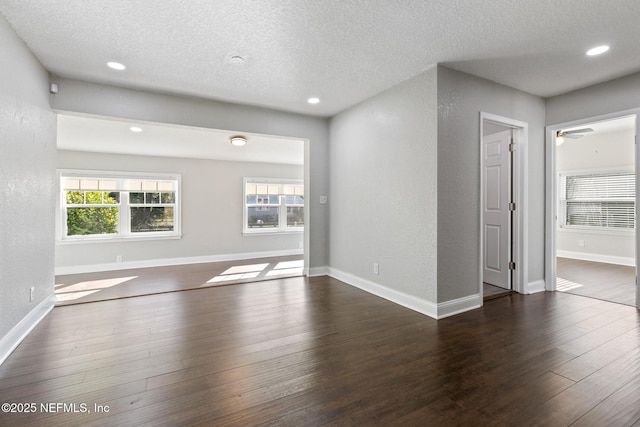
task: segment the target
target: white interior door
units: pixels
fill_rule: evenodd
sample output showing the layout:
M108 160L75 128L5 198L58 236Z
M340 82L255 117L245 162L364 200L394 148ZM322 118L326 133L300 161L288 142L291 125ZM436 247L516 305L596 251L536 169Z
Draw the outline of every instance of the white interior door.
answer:
M512 131L508 130L483 137L482 152L484 157L483 162L483 187L482 191L483 203L483 247L484 251L483 268L483 282L510 290L510 274L509 265L511 250L511 240L510 213L509 209L511 177L509 145L511 141Z

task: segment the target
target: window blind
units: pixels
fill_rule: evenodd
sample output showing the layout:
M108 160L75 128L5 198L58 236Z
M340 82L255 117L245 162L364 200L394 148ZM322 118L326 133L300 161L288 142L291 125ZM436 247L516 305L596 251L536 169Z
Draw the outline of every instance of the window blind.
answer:
M563 190L565 207L565 224L570 225L629 229L635 228L635 173L612 173L606 174L572 175L565 177Z

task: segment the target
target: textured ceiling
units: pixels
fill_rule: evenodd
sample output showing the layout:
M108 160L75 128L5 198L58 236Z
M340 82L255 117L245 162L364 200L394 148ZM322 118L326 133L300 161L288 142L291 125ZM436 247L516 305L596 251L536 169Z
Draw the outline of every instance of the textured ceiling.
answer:
M640 7L639 0L491 0L158 0L1 0L0 11L50 72L65 77L255 105L324 116L332 115L439 63L541 96L551 96L639 71ZM587 48L604 43L611 44L611 52L599 57L585 57ZM120 61L127 65L126 71L116 72L105 67L106 61ZM232 54L247 57L244 63L234 64L227 61ZM314 106L305 103L309 96L318 96L323 102Z

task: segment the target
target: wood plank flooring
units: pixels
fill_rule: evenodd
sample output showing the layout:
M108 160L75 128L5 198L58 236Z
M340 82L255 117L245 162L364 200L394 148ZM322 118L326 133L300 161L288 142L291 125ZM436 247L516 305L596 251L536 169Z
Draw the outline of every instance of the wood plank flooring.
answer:
M635 278L636 274L635 267L603 263L557 257L557 290L563 292L590 297L632 306L636 306L636 289Z
M277 278L301 276L303 272L303 255L286 256L170 266L132 269L56 276L55 289L58 305L65 305L99 301L208 287L261 281Z
M517 294L488 301L479 309L437 321L327 277L307 278L301 277L58 307L41 322L0 368L0 403L36 403L35 413L0 413L0 425L23 426L238 426L279 425L292 426L355 425L408 426L441 425L640 426L640 312L632 307L556 292L546 292L525 296Z
M510 295L512 291L497 286L491 285L487 283L483 283L483 300L485 301Z

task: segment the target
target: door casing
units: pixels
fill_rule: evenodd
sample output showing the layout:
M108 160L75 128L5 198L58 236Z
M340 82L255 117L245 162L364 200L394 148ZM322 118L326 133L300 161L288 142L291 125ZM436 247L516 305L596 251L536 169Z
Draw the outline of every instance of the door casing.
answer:
M637 134L640 127L640 109L633 109L623 111L546 126L545 138L546 156L546 176L545 191L546 195L545 230L545 290L556 291L556 225L557 203L557 186L555 136L557 130L585 125L591 123L631 116L635 115L636 122L635 126L636 130L635 158L636 172L636 206L640 206L639 202L640 176L637 169L640 164L640 153ZM637 230L640 223L636 213L635 263L636 267L636 307L640 309L640 290L637 284L638 268L638 259L640 255L640 241Z
M512 129L514 141L516 148L513 158L513 178L512 182L513 190L513 200L516 204L516 210L513 216L512 235L513 255L512 260L516 265L512 278L511 290L524 294L539 291L538 289L530 289L527 285L528 272L527 265L527 240L528 234L526 225L528 220L527 207L527 185L528 171L527 164L528 138L528 123L513 119L485 112L480 112L480 134L479 139L480 161L480 171L483 170L484 164L482 153L483 147L482 143L485 123L491 123ZM483 233L484 213L484 202L481 197L480 204L479 227L480 231L479 254L479 295L483 296L483 285L482 281L484 256L484 237ZM480 177L481 192L485 183L481 172Z

